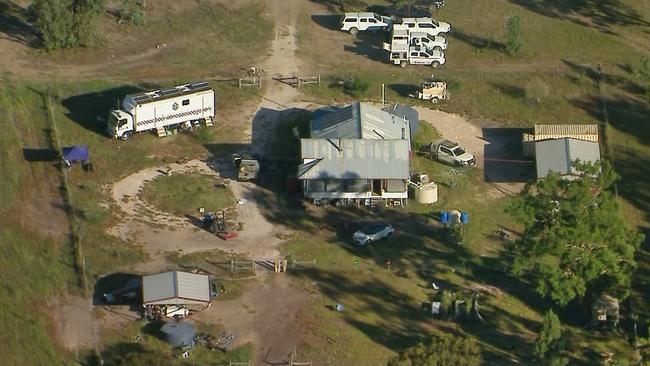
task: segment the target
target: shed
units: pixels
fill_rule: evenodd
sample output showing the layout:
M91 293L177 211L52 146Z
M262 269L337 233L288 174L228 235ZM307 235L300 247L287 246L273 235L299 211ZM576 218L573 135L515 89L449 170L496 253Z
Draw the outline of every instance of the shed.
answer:
M572 175L576 172L573 166L574 161L579 160L582 162L595 162L600 160L600 151L599 144L595 142L586 141L569 138L561 138L563 139L545 140L535 142L535 148L537 175L538 179L545 178L551 172L555 172L561 175L566 176Z
M587 125L534 125L534 133L523 133L523 143L524 155L529 156L533 156L535 152L534 142L555 139L571 138L578 140L594 142L599 143L599 137L598 126L594 124Z
M143 303L145 306L154 305L174 305L197 304L210 304L211 297L209 277L206 275L175 271L171 271L143 277Z
M171 321L173 322L168 322L163 325L160 330L166 341L170 343L173 348L192 348L195 344L196 331L194 325L181 321Z
M592 324L607 324L617 328L619 321L619 301L615 298L606 294L599 298L593 303L592 308Z
M322 114L319 113L317 118L313 118L310 122L310 130L311 138L316 139L407 139L409 148L411 145L411 131L408 119L375 107L368 103L356 102L349 106L334 112Z

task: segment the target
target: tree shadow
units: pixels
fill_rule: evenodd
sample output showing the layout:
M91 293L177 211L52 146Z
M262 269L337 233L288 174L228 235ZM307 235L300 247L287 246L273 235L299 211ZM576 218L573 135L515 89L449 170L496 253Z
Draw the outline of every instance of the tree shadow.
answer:
M154 89L158 87L148 84L144 84L139 86L126 85L115 87L101 91L72 96L61 101L62 106L67 109L66 116L86 129L101 135L107 135L105 121L111 109L116 108L126 95L141 92L148 89Z
M612 25L627 26L642 26L646 27L650 25L637 10L630 6L619 0L510 0L510 2L537 13L546 16L571 21L584 26L596 28L604 33L616 34L612 29Z
M466 32L459 28L454 28L456 29L448 35L471 46L478 49L493 50L501 52L506 52L506 45L503 43L495 40L491 38L487 38Z
M523 156L522 134L526 131L521 128L482 128L483 138L487 143L484 147L484 178L486 182L494 183L499 182L528 182L535 179L535 165L533 161Z
M335 13L355 11L360 11L360 9L365 9L369 6L365 1L361 0L309 0L312 2L326 7L328 11Z
M37 33L33 26L28 23L25 19L27 17L26 10L22 7L9 0L0 0L0 33L4 34L4 38L29 46L34 46L37 41Z
M600 82L621 88L630 93L639 95L643 95L645 92L645 88L637 83L625 77L609 73L603 71L600 65L584 65L575 63L569 60L563 59L562 62L569 67L569 69L578 75L586 77L595 83L596 87L598 82ZM568 74L568 76L574 83L579 84L580 77L574 77ZM619 68L623 68L624 66L618 64Z
M507 84L500 82L489 82L498 94L504 94L509 97L518 100L525 100L525 90L521 87L515 85Z
M142 302L141 296L142 282L142 276L129 273L113 273L100 278L95 283L93 294L93 305L140 305ZM134 292L137 296L132 296ZM110 296L105 295L110 294Z

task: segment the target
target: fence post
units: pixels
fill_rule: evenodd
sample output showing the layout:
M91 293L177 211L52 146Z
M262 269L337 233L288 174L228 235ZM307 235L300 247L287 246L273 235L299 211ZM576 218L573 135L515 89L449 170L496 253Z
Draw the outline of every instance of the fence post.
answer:
M299 76L297 76L297 84L298 88L300 87L301 81Z
M316 75L318 76L318 85L322 84L321 83L321 78L320 74Z
M238 78L238 86L241 90L242 84L242 79L240 78Z

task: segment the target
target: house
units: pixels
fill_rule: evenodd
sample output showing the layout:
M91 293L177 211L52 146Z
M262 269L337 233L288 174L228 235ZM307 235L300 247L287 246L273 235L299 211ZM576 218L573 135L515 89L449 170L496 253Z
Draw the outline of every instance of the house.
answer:
M599 143L599 139L598 126L594 124L589 125L534 125L534 133L523 133L523 151L525 156L534 156L536 142L541 141L568 138Z
M403 139L408 140L408 145L410 150L412 133L409 120L394 113L377 108L368 103L360 102L356 102L349 106L336 110L327 113L330 109L315 113L314 119L310 120L310 137L314 139Z
M209 277L206 275L175 271L171 271L152 275L143 276L142 282L143 300L144 307L162 305L162 306L175 305L209 305L211 301L211 293Z
M313 138L301 140L301 155L302 163L298 168L298 178L302 183L304 196L319 202L333 201L342 204L356 203L370 205L373 200L381 200L390 204L403 205L408 197L409 161L409 142L405 139L370 139L348 138Z
M600 160L600 150L598 142L586 141L567 137L567 138L544 140L535 142L535 150L537 177L539 179L545 178L550 172L555 172L566 177L570 177L576 173L573 163L577 160L584 162L595 162Z

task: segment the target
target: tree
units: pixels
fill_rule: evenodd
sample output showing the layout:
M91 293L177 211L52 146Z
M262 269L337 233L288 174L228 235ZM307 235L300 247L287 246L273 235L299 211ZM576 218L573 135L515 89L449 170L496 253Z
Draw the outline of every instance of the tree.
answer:
M473 339L462 337L455 337L448 334L439 337L435 337L426 345L422 343L406 350L388 362L388 366L478 366L482 364L481 352L480 348Z
M534 348L534 357L539 360L545 359L549 352L557 350L558 342L562 336L561 322L557 316L552 310L548 310L542 320L542 327L535 341Z
M545 98L549 96L550 90L549 86L545 82L538 78L536 78L526 83L524 89L526 98L529 102L538 104Z
M97 17L104 9L104 0L35 0L32 7L32 12L35 19L35 24L38 30L44 46L48 50L68 48L91 45L94 41L96 35L95 30Z
M122 0L121 20L131 23L135 25L140 25L144 24L145 18L145 0Z
M510 270L515 275L530 278L540 295L550 298L562 306L577 298L582 300L588 292L594 298L608 290L624 299L629 293L630 277L636 267L634 255L644 236L628 228L619 210L617 202L608 189L619 178L607 162L602 161L594 164L574 162L575 179L564 179L554 173L541 180L527 185L521 194L507 210L525 227L521 238L513 242L511 249L513 259Z
M69 0L35 0L31 9L35 19L35 24L40 34L41 39L45 48L49 50L74 47L77 43L76 36L73 31L74 18Z
M519 16L515 15L507 19L506 24L507 40L506 47L508 52L512 55L517 54L521 49L523 45L523 20Z

